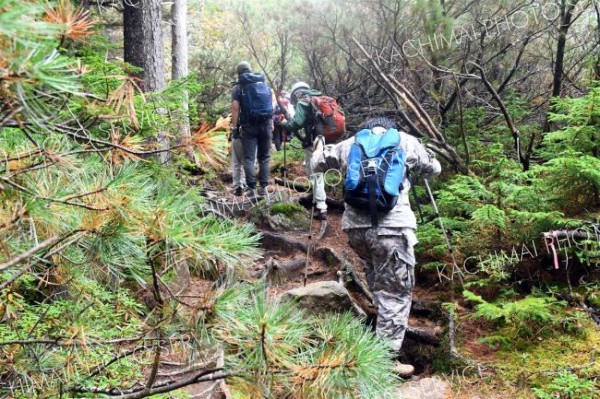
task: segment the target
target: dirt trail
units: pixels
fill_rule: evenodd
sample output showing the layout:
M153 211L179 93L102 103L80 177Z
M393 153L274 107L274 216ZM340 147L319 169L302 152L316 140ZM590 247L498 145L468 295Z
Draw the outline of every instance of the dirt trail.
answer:
M329 207L326 232L320 240L315 239L321 225L320 221L313 221L313 238L309 241L309 232L299 232L285 231L275 232L267 228L256 228L261 232L280 235L293 242L301 243L306 246L312 243L313 247L312 251L313 255L306 269L307 283L330 280L340 280L341 265L330 265L314 254L321 249L331 250L342 260L352 265L357 276L366 284L362 270L362 261L348 245L348 237L341 227L342 210ZM442 323L427 307L423 310L423 303L437 301L435 293L431 292L430 287L417 287L414 292L414 301L420 305L414 305L409 322L410 327L416 330L424 330L441 337L443 328ZM259 276L268 261L273 260L281 264L293 261L300 263L306 260L307 255L305 251L291 246L271 248L263 243L266 248L263 257L247 268L248 275ZM431 357L436 348L407 338L407 345L415 345L414 353L419 353L417 368L417 374L414 378L413 385L418 385L418 381L433 376L434 372ZM185 294L185 301L193 305L202 301L213 282L192 275L190 287ZM305 268L303 264L298 270L279 283L270 286L275 295L304 285ZM224 396L210 396L210 392L215 390L215 383L196 383L185 388L195 399L211 399ZM158 371L164 374L175 368L181 368L180 364L186 364L186 357L176 351L167 354L166 361ZM466 390L459 394L445 393L443 399L477 399L476 391ZM354 299L365 309L369 309L370 313L374 314L375 310L365 296L352 291ZM233 196L229 193L226 200L234 200ZM487 395L485 397L491 399L495 397ZM168 365L171 359L173 365ZM442 375L441 380L446 379Z

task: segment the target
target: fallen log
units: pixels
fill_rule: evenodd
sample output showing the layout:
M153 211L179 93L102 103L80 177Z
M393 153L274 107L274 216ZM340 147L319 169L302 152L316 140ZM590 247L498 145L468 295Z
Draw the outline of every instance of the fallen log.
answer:
M306 252L307 248L306 244L299 241L288 238L285 235L264 231L262 233L261 243L262 247L266 250L278 250L283 251L287 253L291 252L296 251Z
M568 229L554 230L542 233L543 239L561 239L561 240L565 239L574 241L577 240L591 240L595 241L600 242L600 224L589 224L589 226L586 226L575 229Z
M430 345L435 346L439 346L441 339L436 333L425 329L408 326L406 330L406 337L413 340L421 343Z

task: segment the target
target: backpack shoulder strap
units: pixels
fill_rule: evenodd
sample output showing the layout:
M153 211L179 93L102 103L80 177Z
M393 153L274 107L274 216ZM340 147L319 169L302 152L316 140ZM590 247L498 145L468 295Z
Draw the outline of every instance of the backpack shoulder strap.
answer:
M384 148L395 148L399 147L400 143L400 132L396 129L387 129L386 133L383 134L382 138L381 147Z
M355 137L355 143L362 146L365 141L367 141L371 134L371 131L368 129L363 129L356 133L354 137Z

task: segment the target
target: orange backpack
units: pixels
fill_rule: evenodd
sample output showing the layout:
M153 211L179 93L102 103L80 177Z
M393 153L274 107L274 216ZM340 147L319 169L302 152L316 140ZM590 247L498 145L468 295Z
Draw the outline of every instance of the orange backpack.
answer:
M322 122L323 126L323 135L327 144L335 143L341 139L345 133L345 117L336 100L327 96L316 96L311 98L311 103L314 110L316 118Z

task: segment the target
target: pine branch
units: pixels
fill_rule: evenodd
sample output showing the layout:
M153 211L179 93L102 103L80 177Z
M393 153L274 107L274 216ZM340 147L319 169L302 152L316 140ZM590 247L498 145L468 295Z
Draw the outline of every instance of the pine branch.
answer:
M103 192L107 190L107 186L99 189L89 192L77 194L74 194L66 197L61 200L65 201L70 201L68 200L76 199L96 194Z
M4 116L0 122L0 127L4 127L7 123L8 121L12 120L13 116L19 113L23 110L23 106L20 106L13 109L5 116Z
M178 342L188 338L183 333L175 338L152 338L140 337L120 339L96 341L90 337L85 343L85 346L96 346L117 345L130 344L136 342L148 342L165 341L163 342L172 341ZM28 340L24 339L16 340L0 341L0 346L19 345L40 345L61 346L70 347L77 346L79 343L75 341L69 341L69 337L59 337L52 339L34 339Z
M46 150L39 148L34 151L29 151L25 154L20 154L10 158L5 158L1 160L0 161L4 163L8 163L8 162L20 160L25 158L29 158L35 156L43 154Z
M63 124L54 124L55 133L57 133L71 137L77 141L85 143L93 143L100 144L107 149L117 149L136 156L150 156L166 152L171 152L177 149L189 145L186 143L175 145L168 148L159 149L148 151L139 151L114 143L104 140L82 135L77 133L86 129L82 127L77 129ZM5 125L8 127L23 128L17 121L10 121ZM24 126L36 126L32 123L23 123Z
M80 239L87 233L87 231L81 230L76 230L71 232L49 244L45 245L45 248L53 246L70 237L79 233L81 234L64 244L46 254L40 259L23 267L16 273L0 285L0 290L5 288L20 277L25 274L32 268L43 260L49 258ZM38 251L28 250L28 252L32 252L28 256L14 264L16 264L24 260ZM11 266L3 267L8 263L13 262L13 260L2 265L0 265L0 268L4 267L4 269L0 269L1 271ZM20 255L22 256L26 254Z
M74 203L69 201L56 199L48 197L38 195L30 191L26 188L14 182L8 178L0 175L0 179L18 190L26 194L34 197L38 199L47 201L52 202L59 203L71 206L79 207L90 210L95 211L107 211L111 209L110 207L98 208L78 203Z
M46 168L54 165L58 162L52 159L51 162L46 162L45 160L31 165L25 168L19 169L4 177L12 178L24 173ZM91 153L100 153L114 150L111 148L101 148L97 149L88 149L68 151L64 153L58 154L55 157L59 159L67 156ZM23 155L18 155L11 158L7 158L0 161L6 165L11 161L19 160L41 155L46 153L46 149L40 149ZM6 167L2 172L7 172Z
M13 214L10 220L6 221L7 222L0 223L0 232L8 228L13 225L23 217L27 212L27 208L23 206L19 206L21 207L15 207Z
M154 359L150 374L146 383L145 389L141 394L147 394L152 388L156 380L161 357L161 347L159 343L155 342L154 345Z
M26 260L32 256L39 251L52 246L61 241L67 237L53 236L42 242L36 246L21 254L13 258L9 261L2 264L0 264L0 272L1 272Z
M84 381L88 380L99 374L106 369L112 364L124 358L135 354L139 352L150 348L151 346L149 343L144 345L140 346L118 355L106 363L98 366L84 379Z
M103 389L105 388L90 388L78 386L70 388L67 392L78 393L92 393L103 394L122 399L138 399L150 396L173 391L195 383L220 380L238 375L236 373L230 372L221 372L224 368L213 368L215 369L204 370L193 375L193 376L177 381L168 381L157 385L148 391L144 388L131 389L127 390L121 390L117 388Z

